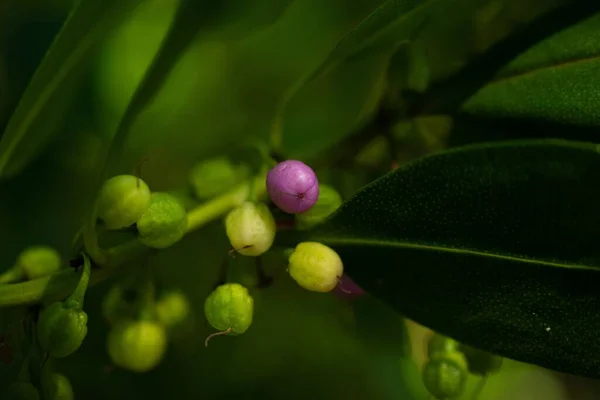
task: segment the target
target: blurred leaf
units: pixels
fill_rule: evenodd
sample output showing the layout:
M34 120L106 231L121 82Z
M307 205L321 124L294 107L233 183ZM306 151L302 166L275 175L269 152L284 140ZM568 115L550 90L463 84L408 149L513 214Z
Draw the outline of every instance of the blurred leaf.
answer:
M600 377L600 358L596 328L588 322L600 316L600 298L596 295L600 284L600 248L596 243L600 233L599 184L600 156L597 145L556 140L536 140L469 146L426 157L385 176L359 191L324 223L312 231L277 234L279 243L292 246L301 240L317 241L335 247L344 261L346 271L360 286L414 321L470 345L510 358L573 374Z
M114 27L138 4L140 0L112 0L101 2L93 0L81 0L70 14L32 78L7 126L0 142L0 177L10 177L20 172L38 153L56 131L56 126L68 102L71 98L86 70L86 63L89 62L105 34Z
M580 125L598 125L600 121L600 114L598 110L597 92L600 87L600 82L597 78L600 72L600 14L596 14L582 22L556 34L533 47L518 57L499 72L497 76L464 105L465 111L483 116L512 117L533 119Z

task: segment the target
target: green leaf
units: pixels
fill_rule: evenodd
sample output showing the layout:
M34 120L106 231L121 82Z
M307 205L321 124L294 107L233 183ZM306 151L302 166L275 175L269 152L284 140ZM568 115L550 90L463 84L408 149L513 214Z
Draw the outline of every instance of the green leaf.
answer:
M466 112L482 116L521 118L539 121L549 121L584 126L596 126L600 124L597 95L600 82L597 77L600 72L600 14L596 14L579 23L556 34L534 46L511 62L497 74L495 78L467 101L463 108Z
M7 178L18 174L39 152L57 130L57 125L85 72L87 63L91 60L105 34L119 23L125 15L139 3L139 0L113 0L101 2L94 0L80 0L70 14L29 83L14 113L10 119L0 142L0 178Z
M600 248L598 242L600 235L600 145L556 140L532 140L468 146L428 156L388 174L363 188L333 214L328 221L311 231L278 234L279 244L290 246L304 240L322 242L338 251L344 262L346 272L363 288L412 320L467 344L513 359L572 374L600 378L600 348L594 345L597 341L597 326L592 322L600 318Z

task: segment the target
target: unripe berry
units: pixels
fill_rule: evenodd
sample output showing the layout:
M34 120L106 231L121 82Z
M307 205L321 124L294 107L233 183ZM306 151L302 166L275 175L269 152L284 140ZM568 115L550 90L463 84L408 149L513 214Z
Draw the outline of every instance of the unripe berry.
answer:
M54 303L41 312L37 325L38 339L41 348L53 357L58 358L66 357L76 351L81 345L87 333L87 322L88 318L87 314L72 302L67 301Z
M167 328L173 328L185 321L189 316L191 312L189 303L185 294L178 290L173 290L162 295L157 301L155 305L155 309L157 318L160 323Z
M118 175L106 181L100 191L97 203L97 210L98 216L104 223L107 229L112 230L121 229L132 225L136 223L146 211L150 204L151 198L151 193L149 188L146 183L136 176L130 175Z
M226 234L230 241L233 248L239 253L246 256L258 256L269 250L273 243L276 231L276 222L271 212L265 203L246 202L229 212L225 219Z
M102 303L102 313L107 322L113 324L121 319L134 317L133 316L136 311L135 303L133 301L129 301L126 297L127 291L123 285L119 284L113 285L105 296Z
M54 249L47 246L33 246L24 250L19 256L17 262L18 267L22 269L26 276L30 280L50 275L59 270L62 266L61 255Z
M249 170L242 166L236 166L227 157L216 157L199 163L190 169L189 176L189 180L195 194L199 200L206 200L219 195L230 189L247 178L249 174Z
M188 220L185 208L179 199L171 194L158 192L152 194L150 204L146 211L137 222L137 227L140 242L149 247L159 249L169 247L181 239L185 234L187 227Z
M499 356L480 350L464 344L460 344L459 347L461 352L465 355L468 365L469 372L475 375L485 376L498 371L501 367L503 362L503 358Z
M442 355L447 353L458 352L460 344L453 339L438 333L434 333L429 340L427 350L429 358L434 358L438 355Z
M50 373L43 376L42 382L44 397L47 400L74 400L74 394L73 389L71 383L68 378L64 375L59 373Z
M273 203L283 211L290 214L296 214L305 212L312 208L318 200L319 194L319 184L315 173L310 167L300 161L294 160L288 160L278 164L268 172L266 182L268 194Z
M463 355L458 352L453 352L429 360L425 365L422 372L423 382L429 393L437 399L450 400L459 398L464 393L467 376L467 363Z
M317 201L313 207L307 211L296 216L296 220L298 228L303 229L308 229L320 223L340 207L342 203L341 195L332 187L328 185L320 185L319 189L319 193Z
M2 393L1 400L40 400L40 395L37 389L32 383L28 382L14 382Z
M112 362L117 366L135 372L146 372L156 367L162 360L166 351L167 344L166 333L164 329L160 324L150 321L145 321L123 320L112 328L107 339L107 350Z
M289 257L289 265L288 270L291 277L303 288L311 291L320 292L328 292L334 289L338 284L343 274L343 264L338 254L332 249L320 243L314 242L303 242L298 245Z
M211 326L220 331L218 334L227 334L236 335L243 334L251 326L253 319L254 301L246 288L239 284L235 283L227 283L218 287L207 297L204 307L206 317ZM206 341L207 344L210 337Z

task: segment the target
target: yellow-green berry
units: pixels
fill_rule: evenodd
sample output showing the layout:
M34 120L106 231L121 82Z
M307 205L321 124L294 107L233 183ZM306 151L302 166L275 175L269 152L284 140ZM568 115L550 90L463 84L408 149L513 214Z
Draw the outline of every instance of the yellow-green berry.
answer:
M107 351L113 363L117 366L138 373L146 372L156 367L162 360L166 351L167 345L167 338L165 330L161 325L155 322L148 321L122 320L110 330L107 342Z
M152 194L150 206L137 222L137 227L140 242L148 247L161 249L171 246L180 240L185 234L187 227L188 220L185 208L178 198L168 193L157 192Z
M64 375L59 373L50 373L43 376L42 382L44 397L47 400L74 400L74 394L73 389L71 383L68 378Z
M105 227L109 230L116 230L131 226L137 222L146 211L150 204L151 198L151 193L149 188L145 182L136 176L130 175L118 175L106 181L100 191L97 202L97 210L98 216L104 223Z
M252 323L253 319L254 301L246 287L236 283L226 283L216 288L206 299L204 308L206 317L211 326L219 331L223 334L237 335L242 334L248 330Z
M271 212L265 203L251 202L248 201L231 211L225 218L225 223L226 233L230 241L233 248L239 253L246 256L258 256L264 253L270 249L274 241L276 230L276 222Z
M50 275L58 271L62 266L62 262L60 254L54 248L47 246L33 246L24 250L19 256L17 262L18 267L22 269L26 276L30 280Z
M105 296L102 303L102 313L107 322L113 324L121 319L133 317L136 310L135 303L126 298L127 294L127 290L122 284L114 284Z
M191 312L188 300L184 293L178 290L172 290L160 296L155 305L155 310L158 321L164 326L168 328L176 327L187 319Z
M219 195L229 190L249 176L249 169L243 166L234 165L227 157L216 157L201 162L195 165L190 169L189 176L189 180L195 195L200 200L206 200Z
M466 360L462 354L458 352L453 352L431 358L425 365L422 374L423 382L429 393L437 399L450 400L458 399L464 392L468 373Z
M298 245L289 257L289 264L288 271L291 277L303 288L311 291L320 292L329 292L337 286L343 273L343 263L339 256L334 250L327 246L316 242L303 242Z
M322 184L319 189L319 195L317 201L314 206L304 213L296 214L296 221L298 229L308 229L322 222L342 205L342 199L340 194L332 187L328 185Z

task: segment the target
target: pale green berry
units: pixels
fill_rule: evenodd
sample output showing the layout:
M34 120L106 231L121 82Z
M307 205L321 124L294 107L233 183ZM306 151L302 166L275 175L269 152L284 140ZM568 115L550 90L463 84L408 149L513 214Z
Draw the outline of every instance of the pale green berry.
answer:
M187 228L188 218L185 208L178 198L168 193L158 192L152 194L150 206L137 222L137 227L140 242L149 247L159 249L169 247L179 241L185 234Z
M459 343L453 339L438 333L434 333L430 339L428 343L428 347L427 349L429 358L434 358L438 354L444 354L459 351Z
M59 270L62 266L62 262L60 254L53 248L46 246L33 246L24 250L19 256L17 262L18 267L21 269L30 280L50 275Z
M74 394L73 389L71 383L68 378L64 375L59 373L51 373L43 375L42 384L43 388L44 398L48 400L74 400Z
M145 182L136 176L130 175L118 175L106 181L100 191L97 202L97 210L98 216L104 223L105 227L109 230L118 230L132 225L136 223L146 211L150 204L151 198L151 193L149 188Z
M296 215L296 221L298 229L308 229L322 222L341 206L342 202L341 195L332 187L327 185L321 184L319 188L319 196L314 206L307 211Z
M327 246L316 242L303 242L296 247L289 257L289 264L288 271L291 277L303 288L311 291L320 292L328 292L334 289L337 285L343 273L343 263L339 256L334 250Z
M437 353L436 357L428 361L423 368L422 377L425 386L429 393L437 399L450 400L457 399L464 393L466 381L468 376L467 363L463 354L458 352L451 352L445 354Z
M211 326L221 332L217 334L227 334L236 335L243 334L251 326L253 319L254 301L247 288L237 283L226 283L216 288L206 299L204 307L206 317Z
M123 320L113 327L109 333L107 341L107 350L112 362L117 366L135 372L146 372L156 367L162 360L166 351L167 345L167 336L164 328L156 322L148 321Z
M130 301L126 298L127 290L124 285L118 284L113 285L105 296L102 303L102 313L107 322L114 324L120 319L133 317L136 310L135 302Z
M276 222L271 212L265 203L253 202L248 201L233 210L226 216L225 220L226 234L230 241L233 248L239 253L246 256L258 256L264 253L270 249L274 241L276 230Z
M184 293L178 290L172 290L160 296L155 305L155 310L158 321L165 327L170 328L177 326L186 320L189 316L191 312L188 300Z
M206 200L219 195L229 190L246 179L249 175L249 170L247 167L235 165L227 157L216 157L201 162L192 167L189 173L189 180L195 195L200 200Z

